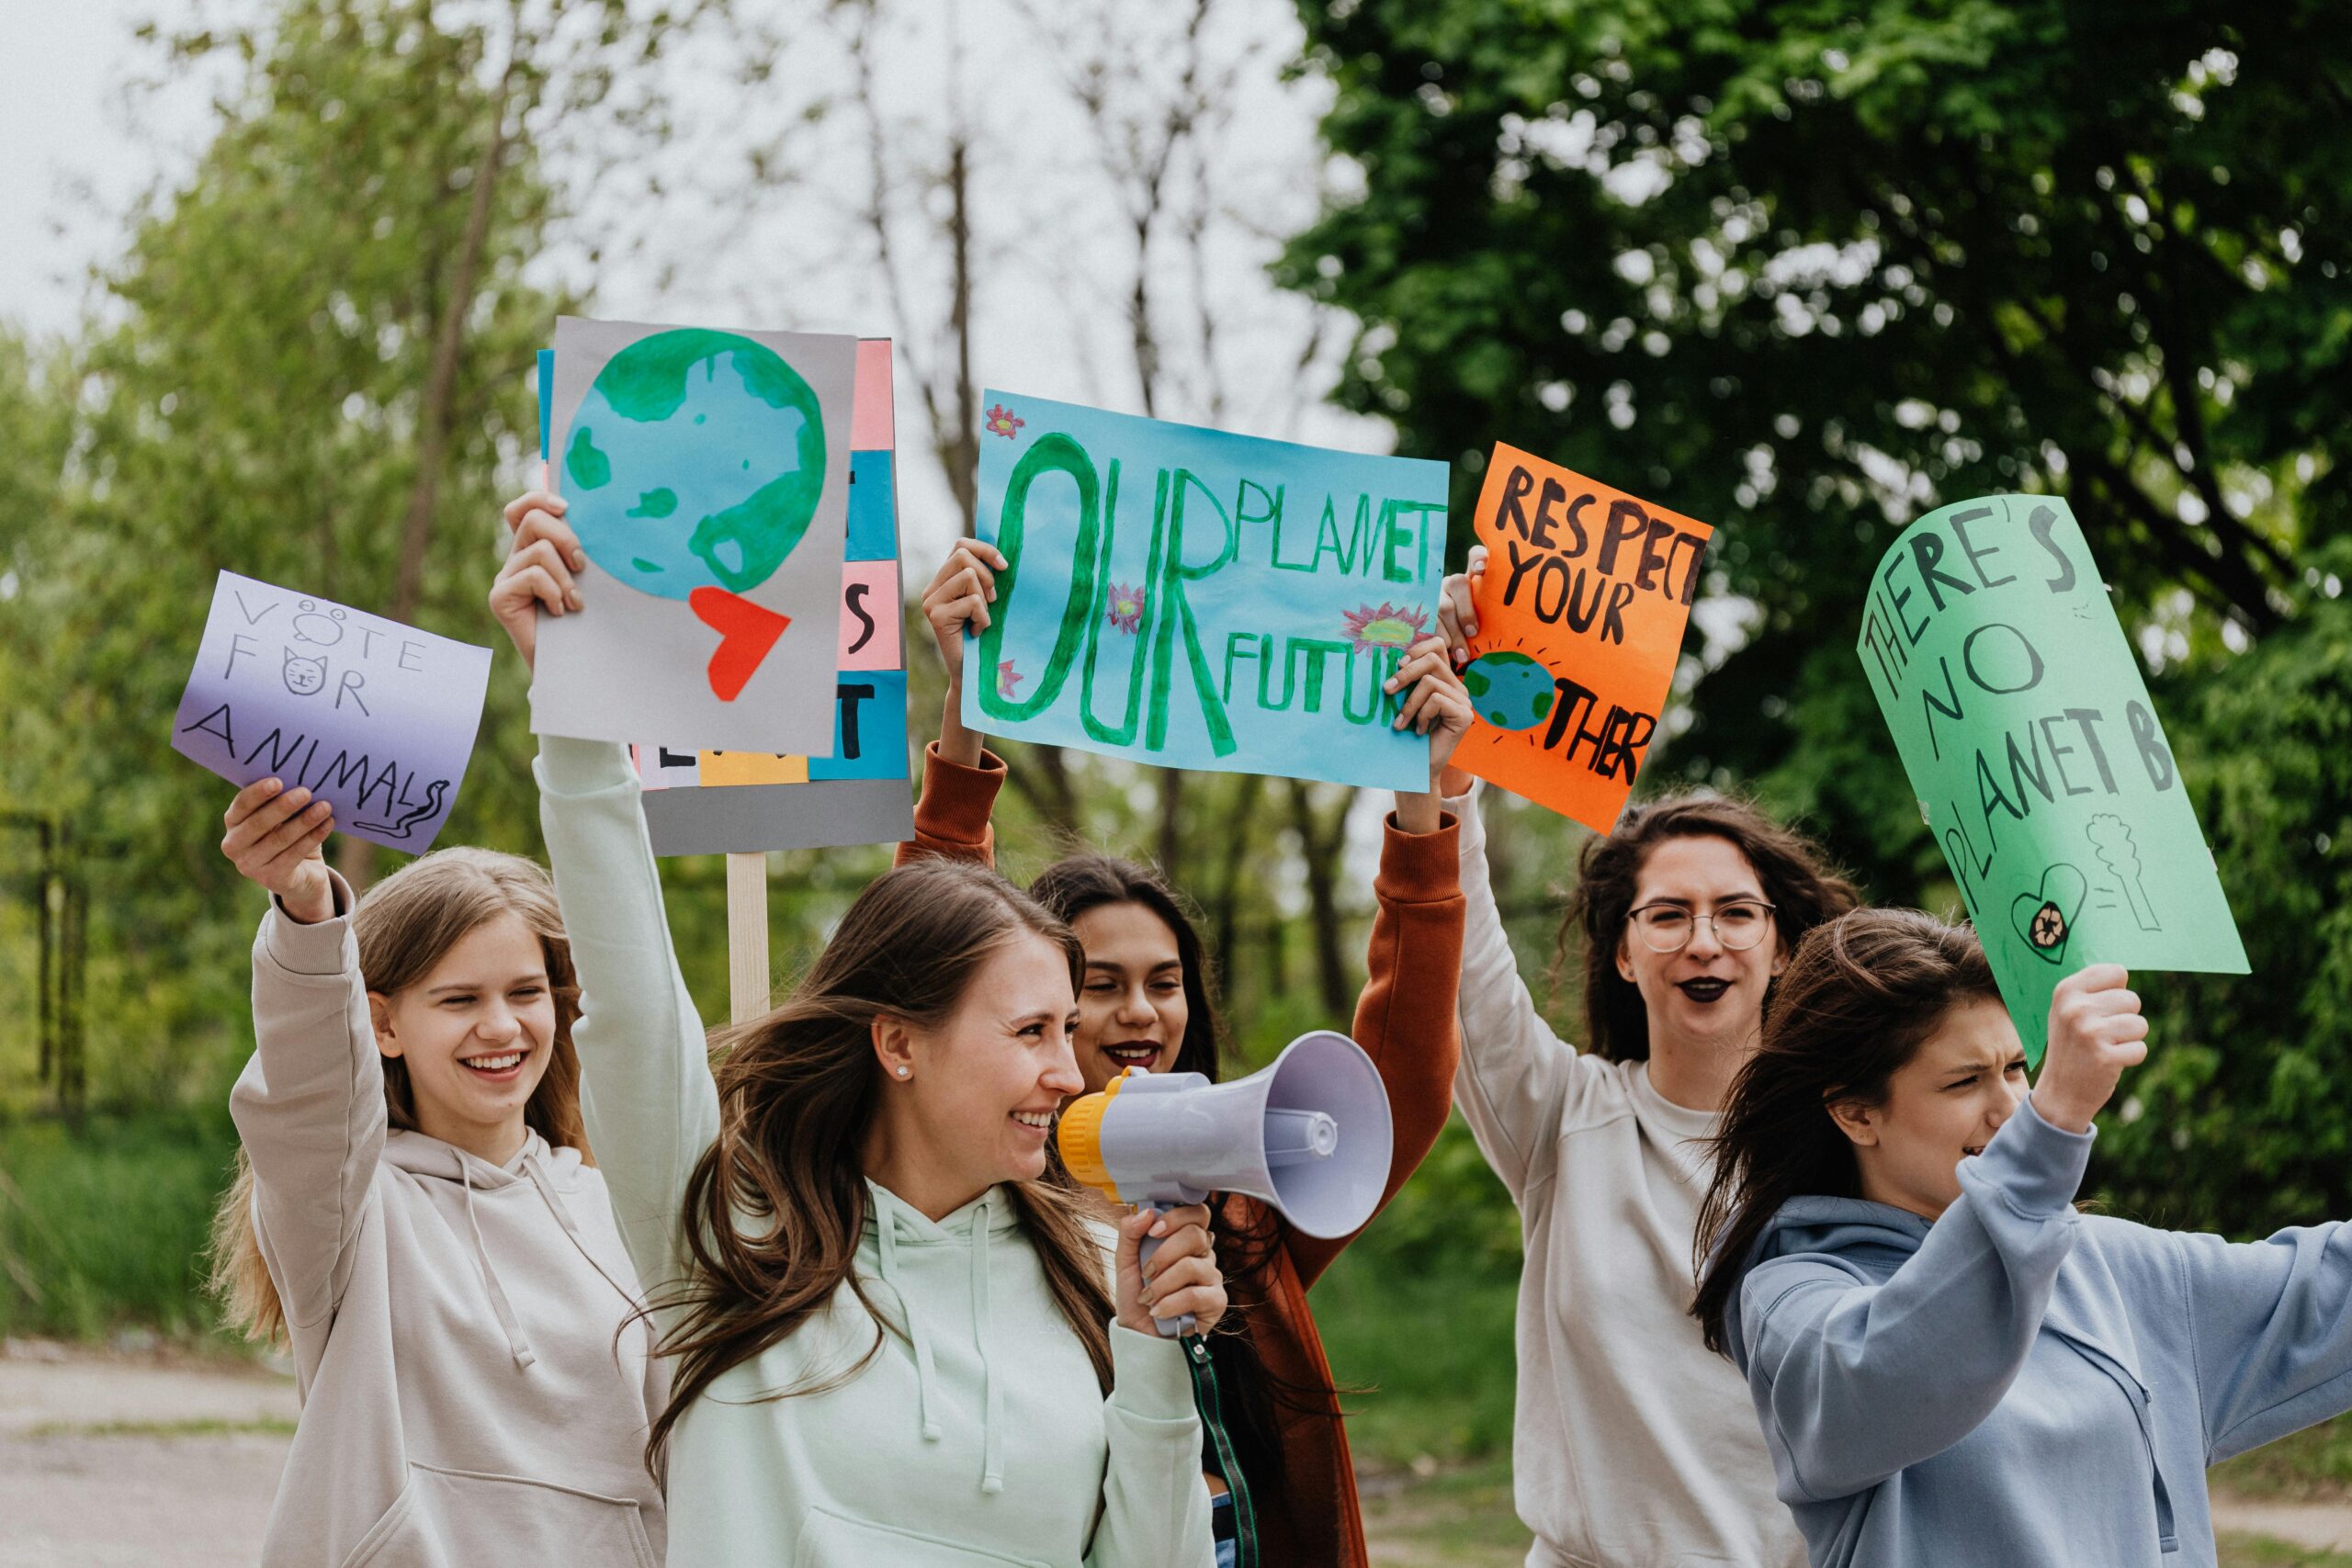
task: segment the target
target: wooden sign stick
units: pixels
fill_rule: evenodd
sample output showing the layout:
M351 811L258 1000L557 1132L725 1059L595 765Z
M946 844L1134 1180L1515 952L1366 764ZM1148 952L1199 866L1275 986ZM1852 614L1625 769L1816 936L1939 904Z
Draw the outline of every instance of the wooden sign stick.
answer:
M740 1024L760 1017L770 1010L769 921L765 852L736 853L727 853L728 917L731 1021Z

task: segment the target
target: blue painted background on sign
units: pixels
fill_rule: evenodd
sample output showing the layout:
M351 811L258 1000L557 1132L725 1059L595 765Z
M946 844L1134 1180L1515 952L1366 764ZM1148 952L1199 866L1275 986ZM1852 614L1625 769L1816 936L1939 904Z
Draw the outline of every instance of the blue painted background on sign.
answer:
M1356 455L1244 436L990 390L979 441L978 533L1007 554L991 627L967 645L963 719L980 733L1072 746L1167 766L1297 777L1399 790L1427 787L1427 740L1389 728L1398 705L1380 690L1409 642L1435 629L1446 532L1447 466L1434 461Z

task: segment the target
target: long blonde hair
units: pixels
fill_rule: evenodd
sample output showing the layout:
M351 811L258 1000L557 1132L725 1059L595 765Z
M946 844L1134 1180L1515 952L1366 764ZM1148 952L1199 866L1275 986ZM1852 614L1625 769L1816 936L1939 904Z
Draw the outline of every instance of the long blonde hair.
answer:
M551 879L541 866L525 858L473 847L452 847L425 855L372 887L351 916L364 983L369 991L391 997L427 976L461 940L481 926L504 915L516 916L540 942L556 1010L556 1026L547 1070L525 1108L525 1122L551 1145L574 1147L590 1162L580 1104L580 1066L571 1037L580 992ZM287 1337L283 1306L258 1245L254 1218L254 1175L248 1156L239 1149L233 1183L219 1202L211 1227L209 1284L229 1325L257 1343L279 1344ZM413 1093L404 1060L386 1056L381 1063L388 1124L394 1130L417 1130Z
M652 1426L648 1459L657 1459L675 1422L725 1372L790 1336L845 1282L884 1325L854 1268L868 1207L860 1149L880 1098L880 1067L871 1045L873 1022L885 1015L935 1028L954 1013L987 960L1026 934L1045 938L1068 963L1074 995L1083 976L1082 952L1069 927L994 872L964 863L928 859L887 873L851 905L816 964L786 1002L764 1017L718 1035L714 1072L720 1111L719 1134L692 1169L683 1208L691 1267L666 1301L681 1316L660 1348L674 1357L671 1402ZM1076 1194L1043 1179L1005 1184L1057 1303L1108 1394L1112 1379L1108 1325L1114 1312L1099 1250ZM780 1396L815 1393L854 1378L882 1347L880 1327L863 1359L831 1380L780 1390Z

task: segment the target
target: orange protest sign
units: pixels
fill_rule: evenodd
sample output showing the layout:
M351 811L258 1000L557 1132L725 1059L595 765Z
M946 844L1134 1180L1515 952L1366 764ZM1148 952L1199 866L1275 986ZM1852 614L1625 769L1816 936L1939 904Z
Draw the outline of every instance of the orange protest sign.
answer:
M1496 445L1474 517L1477 537L1490 554L1475 602L1478 629L1462 674L1477 716L1454 754L1455 765L1605 833L1613 829L1644 760L1671 681L1712 528L1507 445Z

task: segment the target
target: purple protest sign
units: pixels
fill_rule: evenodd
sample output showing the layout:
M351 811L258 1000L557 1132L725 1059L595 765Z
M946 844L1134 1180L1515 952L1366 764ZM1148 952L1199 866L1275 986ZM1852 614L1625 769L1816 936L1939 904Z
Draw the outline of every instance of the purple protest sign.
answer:
M271 775L332 803L336 829L389 848L419 854L429 848L454 802L478 731L491 662L489 649L447 639L315 596L300 594L225 570L220 572L194 670L175 717L173 749L240 787Z

